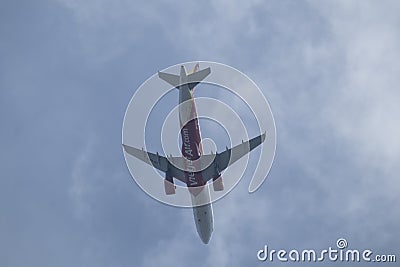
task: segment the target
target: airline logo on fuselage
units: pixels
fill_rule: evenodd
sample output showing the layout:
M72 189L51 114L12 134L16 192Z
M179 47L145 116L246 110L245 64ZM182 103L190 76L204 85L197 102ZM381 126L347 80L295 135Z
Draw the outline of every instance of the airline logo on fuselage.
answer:
M189 132L187 128L183 128L182 130L183 136L183 154L185 159L186 157L186 164L188 179L188 184L191 186L196 186L199 184L198 183L195 176L195 166L193 166L193 161L192 163L193 155L193 151L191 147L190 137Z

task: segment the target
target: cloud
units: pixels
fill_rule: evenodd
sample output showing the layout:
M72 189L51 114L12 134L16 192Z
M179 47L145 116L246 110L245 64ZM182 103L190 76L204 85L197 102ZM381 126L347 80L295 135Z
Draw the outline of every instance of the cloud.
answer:
M374 192L363 191L359 194L351 198L363 206L377 196L388 201L400 202L397 189L399 184L397 177L400 146L399 136L400 132L400 126L395 122L400 114L400 108L397 104L400 94L396 89L400 81L398 74L400 67L400 63L396 60L400 55L400 35L396 29L400 22L395 11L397 3L391 2L385 2L379 3L367 2L361 5L344 1L335 7L317 4L317 9L324 15L331 26L332 32L332 42L329 46L341 56L342 68L341 75L337 77L327 76L327 83L331 80L333 85L329 87L329 98L324 103L320 118L336 138L342 144L343 156L349 159L358 173L353 179L361 184L375 189Z
M321 26L313 24L313 18L307 19L289 11L285 15L294 15L294 19L277 18L273 13L268 18L272 23L251 30L250 38L279 30L276 42L266 46L266 54L252 54L256 66L250 67L259 85L264 89L272 104L278 127L278 155L288 162L279 166L293 165L293 169L303 171L282 177L283 171L279 169L273 178L287 180L277 184L281 186L289 186L288 180L300 179L288 189L290 198L298 200L289 214L295 216L296 208L307 207L296 220L322 223L321 227L337 227L355 239L359 232L366 231L377 227L382 236L393 230L384 230L385 225L396 220L397 216L388 208L389 216L386 221L371 220L360 225L359 218L372 217L375 212L389 203L399 203L398 187L399 135L400 127L395 122L400 113L398 102L400 95L396 89L399 82L398 72L400 65L396 60L400 55L399 46L400 37L397 29L398 21L393 2L355 4L344 1L335 6L318 2L307 2L310 10L316 11L314 18ZM217 44L203 50L201 45L186 48L193 53L214 55L220 53L218 57L223 58L230 49L238 44L232 41L239 40L243 33L237 29L228 36L223 34L212 39ZM267 21L251 15L255 8L243 7L248 16L236 16L231 23L233 29L237 25L245 25L249 15L254 22ZM208 25L206 21L204 37L210 33L214 25L225 26L217 17ZM239 233L235 229L238 225L224 221L223 228L228 233ZM236 212L225 207L219 212L229 219ZM240 204L251 206L250 201L238 202L231 198L232 205L240 211ZM311 27L308 32L298 32L305 24ZM255 196L261 203L271 199L259 196ZM339 226L341 219L348 224L348 228ZM313 214L326 217L315 221ZM284 39L298 42L283 44ZM292 243L298 242L297 236L292 236ZM231 41L226 52L221 49ZM270 54L267 50L278 51L277 55ZM381 239L381 245L388 241L387 237ZM229 261L221 254L223 264ZM189 25L180 35L189 32ZM220 242L228 239L215 237ZM254 53L259 47L254 43ZM189 34L189 40L196 39ZM274 194L272 200L280 197ZM245 219L241 219L240 224L245 223ZM267 179L266 187L271 186ZM256 214L255 209L249 209Z
M237 192L215 204L216 225L212 243L214 250L210 252L209 264L234 265L238 262L251 260L252 252L239 247L249 235L255 237L261 232L265 241L288 246L328 246L342 234L348 235L353 246L367 240L362 234L378 228L375 246L388 250L397 237L388 235L393 230L393 222L399 218L392 212L393 203L399 203L397 180L399 153L399 126L395 122L400 113L397 103L399 98L397 90L399 65L397 61L400 36L396 30L398 22L393 2L356 4L343 1L336 5L311 1L302 3L299 10L294 10L294 4L285 3L278 5L271 1L267 4L252 2L223 9L224 1L208 6L209 12L202 21L191 20L197 12L203 12L204 8L190 9L178 17L179 25L171 34L170 40L185 39L174 43L188 53L200 57L208 56L230 62L237 62L236 54L244 63L238 64L248 69L250 75L264 91L270 101L278 127L278 140L277 163L263 187L267 195L255 194L250 201L248 195L241 197ZM391 215L382 220L368 219L385 207ZM284 232L281 236L269 231L268 227ZM261 42L242 43L241 37L255 42L261 36ZM170 28L176 21L172 20L165 27ZM231 9L237 9L238 13L230 14ZM264 203L275 203L271 207ZM249 225L253 227L239 230ZM228 251L236 253L233 257Z
M256 261L256 251L266 244L279 248L327 247L344 235L352 247L363 246L393 254L399 249L398 216L399 196L398 168L400 146L398 121L399 113L399 31L398 2L394 1L337 1L333 3L314 1L213 1L180 5L170 1L164 3L120 1L79 1L57 0L56 4L68 13L62 13L66 23L45 29L70 31L71 41L62 44L63 34L49 44L52 34L31 35L38 47L51 46L56 68L37 64L47 50L29 50L26 55L20 53L20 46L11 54L30 68L22 73L16 68L9 68L0 79L6 89L8 80L26 80L27 73L32 76L30 89L43 88L52 93L24 101L28 120L20 116L21 125L30 124L30 128L48 126L47 122L33 123L38 116L32 113L33 107L56 102L59 114L68 114L67 118L57 125L58 149L68 154L47 159L42 147L43 129L21 131L19 138L29 140L39 156L30 158L29 166L46 166L37 162L45 159L52 172L37 171L27 177L41 176L44 181L33 188L38 191L53 177L43 177L44 173L58 173L57 167L70 166L70 188L64 203L56 207L68 207L72 201L72 216L66 211L60 220L54 220L54 225L62 224L54 229L54 240L34 238L41 246L28 247L31 255L48 255L47 247L54 247L54 242L67 240L59 254L73 264L129 266L137 262L145 266L159 265L170 266L189 265L234 266L253 265ZM249 75L262 89L270 102L276 120L278 141L276 159L269 176L258 192L247 194L248 173L232 192L214 205L215 226L210 245L204 246L196 234L192 211L169 208L149 198L132 182L125 183L129 176L122 159L119 127L129 91L116 98L122 88L132 88L132 80L138 85L146 75L145 67L154 70L156 64L174 64L181 61L198 59L213 60L230 64ZM69 61L58 45L84 51L73 55L86 57L84 69L75 60ZM68 133L80 136L82 123L94 118L94 122L84 126L87 139L71 148ZM68 84L73 101L65 101L65 96L53 90L58 84ZM31 202L33 207L44 214L54 214L54 206ZM31 218L29 208L17 210L21 215L16 216L6 210L11 220ZM35 216L36 224L27 230L48 233L38 227L47 219ZM25 243L26 235L5 235L17 244ZM19 194L21 203L30 202L28 195ZM83 99L79 112L75 112L78 97ZM36 256L35 262L46 262L46 256ZM58 183L54 183L47 191L59 190ZM3 65L10 66L15 60L11 57ZM8 135L10 145L19 144ZM52 194L46 194L46 200L53 202ZM80 92L86 92L99 98L87 97ZM35 66L40 75L28 71ZM42 25L47 25L46 14L39 13L45 18ZM28 22L34 25L36 21L27 16ZM126 62L136 62L126 68ZM36 82L52 79L50 83ZM5 94L4 103L11 98ZM97 136L87 135L91 130ZM127 76L119 76L125 70ZM146 58L153 60L149 65Z
M160 18L162 10L159 3L148 1L143 3L141 2L121 0L111 1L104 0L98 1L87 0L83 1L69 0L55 0L59 5L70 11L72 16L77 36L79 37L83 52L90 64L103 64L121 56L133 50L135 55L136 53L140 54L138 50L154 47L148 42L162 42L162 33L157 29L161 23ZM132 56L132 53L126 56ZM155 40L159 37L159 41ZM144 42L145 46L141 43Z
M357 5L343 1L338 8L340 12L329 12L333 15L329 17L335 36L335 42L342 50L345 56L345 62L342 82L336 92L336 101L326 108L330 116L330 120L334 123L333 127L339 135L349 140L359 152L361 158L378 168L393 167L399 156L400 141L397 137L400 132L400 127L393 123L400 113L400 108L396 103L400 97L400 93L395 89L399 83L400 79L397 74L400 70L400 64L396 59L400 54L400 36L395 25L400 25L393 5L387 5L388 2L378 3L368 2L363 5ZM328 10L321 8L325 13Z
M74 208L75 214L80 220L84 221L90 218L91 204L88 198L89 194L93 194L94 186L94 181L89 181L96 178L94 174L93 168L94 154L94 143L93 138L88 138L86 143L78 153L72 167L71 176L71 180L70 195L74 203L75 209Z

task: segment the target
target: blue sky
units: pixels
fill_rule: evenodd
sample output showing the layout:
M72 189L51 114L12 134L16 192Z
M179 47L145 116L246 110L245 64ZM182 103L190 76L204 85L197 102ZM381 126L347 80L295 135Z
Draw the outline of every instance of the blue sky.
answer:
M400 246L398 226L400 219L400 184L398 179L400 155L399 99L400 62L399 2L392 1L210 1L183 3L172 1L163 2L50 0L46 1L4 1L0 10L0 135L2 176L0 180L0 266L217 266L285 265L278 263L258 263L255 253L266 244L274 248L321 249L333 246L338 238L345 237L351 248L371 249L377 253L398 253ZM275 117L277 132L277 148L275 161L267 180L255 194L247 194L248 179L244 178L232 192L214 205L215 223L213 236L209 245L204 246L197 236L191 210L166 206L148 197L132 180L125 164L121 148L121 127L126 106L137 87L156 71L181 62L195 60L209 60L231 65L245 73L257 83L268 99Z

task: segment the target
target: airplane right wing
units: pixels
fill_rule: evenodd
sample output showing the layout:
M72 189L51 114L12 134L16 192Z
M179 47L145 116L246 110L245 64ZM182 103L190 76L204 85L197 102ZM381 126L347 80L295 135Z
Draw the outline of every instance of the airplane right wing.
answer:
M205 159L209 157L214 157L213 162L206 168L202 171L202 175L205 182L214 178L220 176L221 172L248 153L255 148L261 144L265 140L266 134L265 132L258 136L240 144L230 149L226 149L223 153L218 153L215 155L204 155Z

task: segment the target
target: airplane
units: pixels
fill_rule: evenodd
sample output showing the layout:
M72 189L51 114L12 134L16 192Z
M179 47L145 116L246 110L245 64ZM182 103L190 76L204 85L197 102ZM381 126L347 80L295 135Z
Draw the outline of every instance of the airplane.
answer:
M164 186L165 194L170 195L175 194L176 187L174 183L174 178L182 182L187 186L191 196L194 218L197 232L204 244L206 244L210 241L213 230L213 212L208 184L212 180L213 187L214 191L223 191L224 187L221 175L222 171L265 141L266 132L238 145L230 149L226 148L225 152L203 155L203 151L195 102L194 91L195 86L197 85L211 73L210 67L200 70L198 62L191 73L187 74L184 66L180 66L180 75L176 75L163 72L158 72L159 78L167 82L179 91L179 116L181 131L182 146L181 150L182 156L176 157L168 156L166 157L123 144L124 150L130 155L144 162L165 173Z

